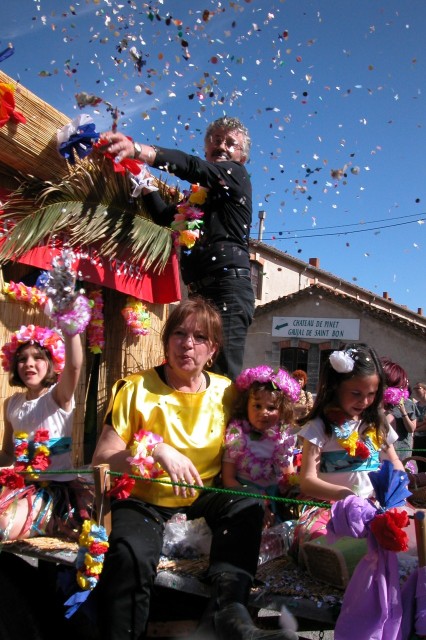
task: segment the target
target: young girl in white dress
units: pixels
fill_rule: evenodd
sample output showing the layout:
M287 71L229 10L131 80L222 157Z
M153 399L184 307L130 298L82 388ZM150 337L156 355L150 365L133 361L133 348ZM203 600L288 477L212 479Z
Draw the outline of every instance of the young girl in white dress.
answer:
M395 469L404 470L393 446L398 437L395 431L387 422L383 408L384 374L380 360L373 349L362 343L353 343L338 351L333 351L325 363L319 379L318 393L311 411L302 421L302 426L297 435L303 442L300 481L301 493L307 498L333 502L354 494L366 499L373 495L373 486L369 477L370 471L377 471L382 461L386 459L391 461ZM294 553L298 554L299 545L326 533L326 524L330 516L330 508L311 507L301 517L295 531Z
M78 513L84 501L85 488L75 479L77 474L51 474L56 470L70 470L72 466L71 449L75 391L77 387L83 360L83 355L80 335L66 335L62 338L55 330L44 327L29 325L20 328L2 348L2 366L9 374L9 381L12 386L22 387L23 391L17 392L4 401L4 420L5 426L0 458L0 540L14 540L63 531L70 535L75 531L80 517L87 517L87 512Z

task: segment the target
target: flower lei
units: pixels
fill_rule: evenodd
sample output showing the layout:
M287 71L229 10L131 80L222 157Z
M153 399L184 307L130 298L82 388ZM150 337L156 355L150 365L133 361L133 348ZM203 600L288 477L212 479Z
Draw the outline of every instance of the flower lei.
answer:
M383 397L384 404L397 405L401 403L404 399L408 399L409 393L407 389L403 389L398 387L387 387L384 392Z
M59 374L63 370L65 363L65 350L64 343L60 335L56 332L46 327L41 327L33 325L21 326L21 328L12 334L11 340L1 347L2 368L7 372L12 369L14 357L17 350L20 346L26 343L38 343L39 345L48 349L52 357L54 371Z
M190 191L184 191L184 200L176 206L177 211L171 224L175 246L181 245L191 249L200 236L200 229L203 224L202 218L204 213L199 207L205 203L207 196L207 190L199 185L193 184Z
M152 452L155 446L163 442L163 438L154 433L140 429L134 436L130 449L132 456L126 459L131 464L133 472L146 479L157 478L165 473L158 463L155 462L152 456Z
M260 366L243 370L235 380L236 387L240 391L246 391L256 382L263 384L271 383L274 388L278 389L288 396L294 402L298 401L300 394L300 385L287 371L280 369L276 372L270 367L266 365L260 365Z
M276 468L290 464L294 447L296 443L296 436L289 434L284 434L281 430L279 425L270 428L260 435L266 440L272 441L280 446L274 448L272 455L267 459L256 456L250 449L248 442L252 429L248 421L244 420L232 420L228 426L225 438L225 443L227 446L227 451L231 459L238 463L238 469L242 471L246 474L255 482L261 479L267 481L275 481L277 477L277 473Z
M148 329L151 325L151 319L149 314L146 309L146 306L139 300L132 297L128 297L126 307L123 308L121 312L128 326L133 334L138 335L146 335L149 333Z
M15 88L13 84L9 83L2 83L0 85L0 127L3 127L9 120L15 123L19 123L26 124L26 117L20 112L15 109L15 100L14 96L15 92Z
M17 283L10 281L9 283L5 283L3 289L3 293L7 295L12 299L19 302L24 302L33 305L44 307L48 301L47 295L38 288L36 286L30 287L21 282Z
M14 440L14 452L15 460L13 468L4 468L0 470L0 486L5 486L10 489L18 489L24 487L25 483L24 474L27 474L28 479L35 480L39 477L39 473L44 471L51 465L50 454L50 450L48 446L49 438L49 431L46 429L38 429L35 433L33 441L30 442L27 432L16 432Z
M101 290L94 290L89 293L89 299L93 305L91 318L87 330L87 337L89 345L89 350L94 354L100 354L105 345L104 330L103 307L103 299Z
M331 425L333 434L341 447L346 450L350 457L356 457L366 461L375 451L380 450L380 446L374 426L370 425L367 430L363 433L363 438L360 438L359 433L351 428L351 420L348 420L344 412L337 408L332 408L325 412L326 419Z
M96 586L102 571L105 554L109 549L108 537L105 528L92 520L84 520L82 527L82 531L79 537L79 548L76 559L77 577L77 582L81 589L86 590L91 590Z
M39 473L44 471L51 465L50 454L50 450L48 446L49 439L49 431L46 429L37 429L34 436L33 442L29 444L28 434L24 432L19 432L15 434L14 451L16 461L14 467L17 473L25 472L30 474L29 478L33 480L37 479Z

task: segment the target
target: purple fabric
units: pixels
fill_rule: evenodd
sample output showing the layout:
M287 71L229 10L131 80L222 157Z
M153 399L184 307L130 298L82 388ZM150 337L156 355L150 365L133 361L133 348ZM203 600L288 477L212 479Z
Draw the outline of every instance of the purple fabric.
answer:
M366 538L368 533L367 524L377 515L377 509L366 499L355 496L349 496L344 499L334 503L331 508L331 517L327 525L327 542L332 543L341 537L346 536L357 538Z
M403 586L402 591L403 619L402 617L402 640L410 640L414 632L419 636L426 636L426 567L421 567L411 574Z
M342 536L350 536L358 538L367 537L368 551L365 557L359 562L345 591L341 611L336 624L334 635L335 640L402 640L401 631L402 608L397 557L395 552L387 551L380 547L367 525L377 514L376 508L367 500L354 496L350 496L332 506L332 517L327 527L327 539L331 542Z

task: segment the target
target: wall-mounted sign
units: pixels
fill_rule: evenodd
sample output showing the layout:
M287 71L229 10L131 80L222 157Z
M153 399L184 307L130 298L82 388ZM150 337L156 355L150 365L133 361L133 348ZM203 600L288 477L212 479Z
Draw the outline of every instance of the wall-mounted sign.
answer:
M312 317L273 317L272 326L272 337L280 337L312 339L326 339L359 340L359 334L360 320L356 319L322 318Z

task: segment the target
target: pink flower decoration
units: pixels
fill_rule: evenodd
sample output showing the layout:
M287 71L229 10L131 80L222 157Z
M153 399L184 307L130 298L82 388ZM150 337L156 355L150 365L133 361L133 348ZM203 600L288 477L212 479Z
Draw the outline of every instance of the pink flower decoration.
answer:
M403 399L407 399L409 396L408 389L403 389L396 387L389 387L384 390L383 398L384 404L394 405L398 405Z
M65 364L65 350L64 343L60 335L54 331L46 327L42 327L31 325L27 326L23 326L11 336L11 341L2 346L2 366L5 371L10 371L12 367L15 354L18 348L24 344L37 342L40 346L47 348L51 354L55 373L61 373Z
M244 369L235 381L238 390L243 391L247 390L252 386L255 381L261 384L271 383L275 388L280 390L294 402L298 401L300 394L300 385L287 371L280 369L276 372L270 367L266 365L260 365L259 367Z

